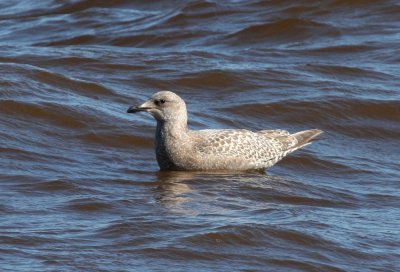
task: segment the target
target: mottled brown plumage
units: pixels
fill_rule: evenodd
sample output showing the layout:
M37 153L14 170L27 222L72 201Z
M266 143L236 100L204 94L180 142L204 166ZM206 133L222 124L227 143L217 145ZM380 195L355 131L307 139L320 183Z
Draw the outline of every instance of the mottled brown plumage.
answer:
M157 125L155 141L157 162L162 170L256 170L268 168L280 160L289 153L306 145L323 131L314 129L291 134L283 130L263 130L256 132L242 129L204 130L195 131L187 129L187 114L185 102L175 93L167 91L155 93L148 101L137 107L129 107L128 112L148 111L157 121Z

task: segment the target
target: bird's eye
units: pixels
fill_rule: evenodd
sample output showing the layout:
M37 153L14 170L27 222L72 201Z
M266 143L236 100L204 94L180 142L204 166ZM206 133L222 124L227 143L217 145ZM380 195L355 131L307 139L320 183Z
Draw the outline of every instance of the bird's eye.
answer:
M160 102L162 104L164 104L166 101L163 99L161 99Z

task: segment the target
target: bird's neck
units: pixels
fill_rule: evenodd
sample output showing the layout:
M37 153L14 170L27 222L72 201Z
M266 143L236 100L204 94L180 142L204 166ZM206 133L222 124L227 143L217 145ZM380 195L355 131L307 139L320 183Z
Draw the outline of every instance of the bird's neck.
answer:
M186 122L178 122L170 121L164 122L158 121L157 124L156 134L157 138L165 140L181 140L181 139L186 137L187 135L187 130L188 130Z
M155 143L157 160L159 164L161 169L180 169L185 155L182 151L189 144L188 137L188 130L186 124L180 123L175 124L170 122L157 122L157 127L156 132Z

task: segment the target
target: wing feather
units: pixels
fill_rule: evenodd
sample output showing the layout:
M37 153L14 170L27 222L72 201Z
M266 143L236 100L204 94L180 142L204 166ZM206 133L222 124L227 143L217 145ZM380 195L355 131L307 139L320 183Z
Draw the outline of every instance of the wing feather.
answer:
M270 161L282 157L286 149L293 144L293 140L288 138L289 133L285 131L264 131L254 132L247 130L228 130L204 130L196 131L196 139L195 150L203 154L211 154L225 156L241 157L253 163L262 165Z

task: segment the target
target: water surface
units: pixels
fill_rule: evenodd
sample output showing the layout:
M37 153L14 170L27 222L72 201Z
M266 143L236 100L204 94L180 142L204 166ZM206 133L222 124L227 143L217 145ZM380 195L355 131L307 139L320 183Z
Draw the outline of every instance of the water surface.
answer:
M7 271L293 271L400 271L400 265L400 81L399 62L400 4L396 1L219 1L85 1L14 1L0 2L0 271ZM326 132L321 140L291 155L265 173L197 173L159 172L153 149L154 120L146 114L127 115L126 109L145 100L153 93L165 89L175 91L186 100L189 110L190 127L194 129L219 128L244 128L252 130L279 128L293 132L316 127Z

